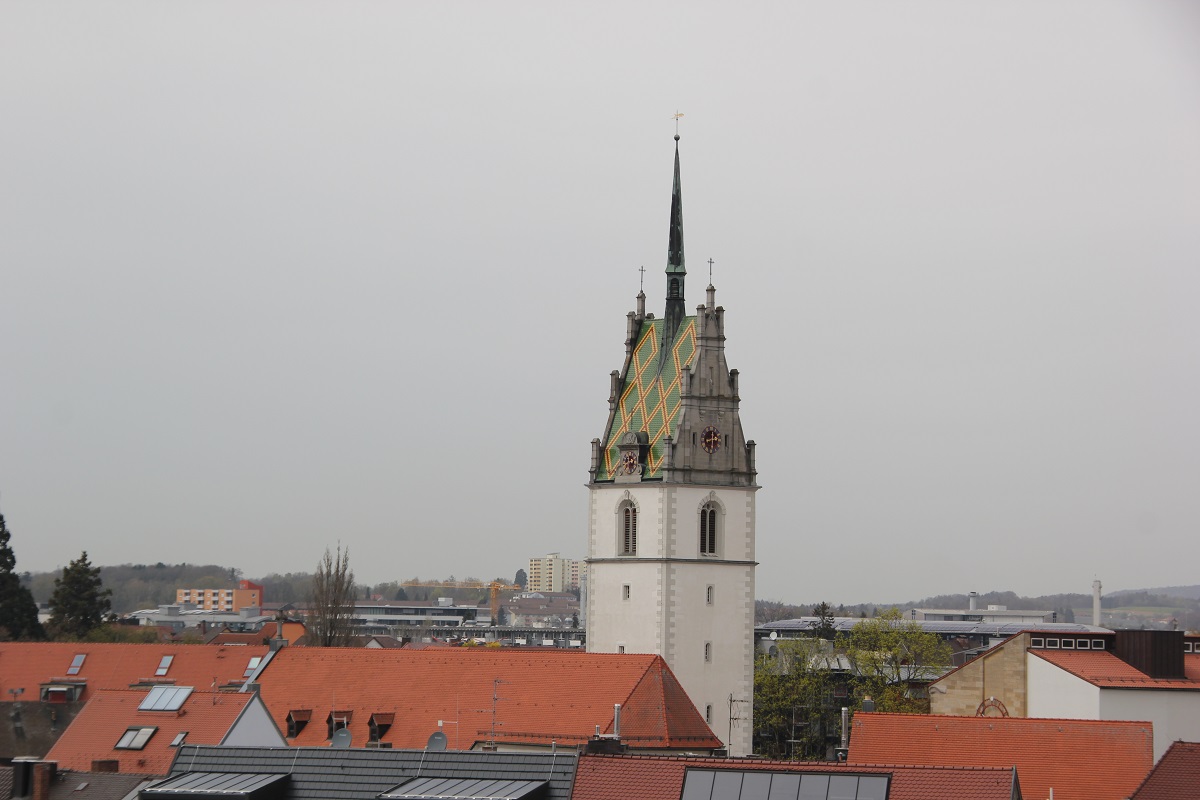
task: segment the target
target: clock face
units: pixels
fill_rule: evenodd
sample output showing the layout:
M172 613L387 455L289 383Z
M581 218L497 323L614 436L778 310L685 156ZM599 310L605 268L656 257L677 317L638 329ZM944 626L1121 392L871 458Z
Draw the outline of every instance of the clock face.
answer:
M639 464L638 458L636 454L631 452L626 454L622 460L621 467L626 474L632 474L637 471Z
M703 431L701 437L701 442L704 450L709 453L713 453L719 449L721 444L721 435L717 428L713 426L708 426Z

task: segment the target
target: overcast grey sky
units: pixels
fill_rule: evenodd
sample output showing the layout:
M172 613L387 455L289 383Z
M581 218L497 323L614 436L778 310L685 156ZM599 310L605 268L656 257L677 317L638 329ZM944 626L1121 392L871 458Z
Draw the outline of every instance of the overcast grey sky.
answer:
M585 555L588 442L604 428L609 371L621 365L626 320L645 264L649 310L662 311L675 110L679 109L690 307L701 302L709 257L727 322L729 364L740 370L744 430L759 443L758 597L794 601L893 601L952 591L1087 592L1095 575L1109 588L1195 583L1200 514L1200 5L1192 2L1001 2L993 3L3 3L0 12L0 494L21 569L52 570L87 549L94 563L216 562L259 574L311 570L327 545L348 544L359 580L511 575L536 554Z

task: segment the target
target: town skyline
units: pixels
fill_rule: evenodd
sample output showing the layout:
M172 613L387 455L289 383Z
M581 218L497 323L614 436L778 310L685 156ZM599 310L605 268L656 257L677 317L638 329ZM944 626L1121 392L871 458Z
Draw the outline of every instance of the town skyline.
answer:
M1026 596L1060 591L1193 584L1200 477L1200 327L1194 231L1200 228L1199 10L1187 5L1098 2L962 8L948 3L850 7L556 9L328 6L309 4L160 9L12 4L0 10L0 98L9 111L0 246L0 497L21 571L54 571L86 549L95 564L237 561L248 574L312 570L326 546L348 545L361 582L380 583L394 573L478 574L546 552L586 555L588 442L604 432L609 371L621 368L626 316L644 275L648 311L662 314L674 111L679 111L689 308L695 308L710 274L726 316L728 365L739 370L745 433L758 444L756 597L891 600L923 585L930 595L983 589L981 575Z

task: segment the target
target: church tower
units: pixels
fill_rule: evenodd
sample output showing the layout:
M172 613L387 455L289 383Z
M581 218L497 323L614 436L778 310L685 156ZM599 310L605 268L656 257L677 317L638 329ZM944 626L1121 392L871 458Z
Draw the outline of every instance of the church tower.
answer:
M586 606L587 649L592 652L658 653L664 657L696 706L734 757L752 752L755 494L754 442L745 440L739 415L738 372L729 369L724 356L724 308L716 305L714 286L707 286L706 301L687 316L684 296L685 266L678 134L676 138L667 264L665 313L660 320L645 312L645 293L638 292L636 311L628 313L623 369L611 373L608 417L603 438L593 439L589 477L589 532Z

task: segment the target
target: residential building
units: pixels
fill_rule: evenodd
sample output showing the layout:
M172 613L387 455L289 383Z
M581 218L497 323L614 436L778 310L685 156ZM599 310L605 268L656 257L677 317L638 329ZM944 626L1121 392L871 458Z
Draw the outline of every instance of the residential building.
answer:
M572 594L530 591L518 594L505 603L506 627L555 628L575 628L574 622L579 612L579 602Z
M22 759L9 766L0 766L0 798L19 800L136 800L138 789L153 782L154 778L138 775L90 772L85 776L75 775L80 780L67 780L71 776L60 770L55 762L32 759Z
M505 750L573 747L587 742L597 729L608 734L619 728L622 739L637 749L684 752L711 752L721 746L661 657L650 655L591 654L563 649L532 650L480 646L420 649L284 648L273 655L256 677L260 693L276 723L293 746L328 746L336 730L347 729L352 747L421 748L438 729L448 737L448 749L498 748ZM620 704L619 720L613 708Z
M240 580L236 588L206 588L202 589L190 588L177 589L176 604L189 604L207 611L236 612L248 607L260 608L265 600L263 586L247 580Z
M44 756L98 690L173 684L238 691L270 650L264 646L208 647L170 643L153 644L26 642L0 642L0 697L7 701L0 710L0 715L10 723L0 726L0 759Z
M1020 717L1058 717L1094 720L1145 720L1154 724L1155 758L1161 757L1173 740L1200 741L1200 638L1173 631L1125 631L1077 634L1038 630L1020 633L971 662L948 673L929 687L931 710L936 714L974 715L979 714Z
M697 758L667 758L662 756L586 754L580 757L571 800L626 800L632 796L646 800L672 800L702 798L741 800L756 798L853 798L857 800L927 800L938 798L981 800L1021 800L1019 777L1011 767L934 768L917 766L849 765L838 763Z
M1200 793L1200 743L1193 742L1175 741L1167 750L1144 781L1133 794L1131 800L1194 800Z
M285 747L286 743L258 696L250 693L206 692L183 686L161 685L145 690L99 690L58 740L45 759L56 762L59 768L80 772L97 771L166 776L179 747L184 743L241 746Z
M538 798L542 800L569 800L579 756L572 750L518 753L441 750L437 739L410 750L316 747L277 749L230 747L183 746L168 778L143 790L139 800L247 800L399 800L403 798Z
M753 442L745 439L739 414L738 373L725 362L724 308L717 305L712 284L694 316L686 313L682 196L678 142L676 138L663 318L646 313L646 294L640 291L627 320L623 369L612 372L603 438L593 439L589 471L589 531L587 569L587 649L594 653L657 653L664 657L696 706L734 755L750 754L753 726L754 545L756 476Z
M1153 733L1149 722L985 717L957 717L917 714L858 713L852 719L847 764L852 765L890 763L943 767L986 767L1017 768L1022 796L1035 800L1126 800L1152 768Z
M526 591L545 592L564 592L579 588L581 567L583 562L562 558L559 553L552 553L544 557L530 559L527 577Z

